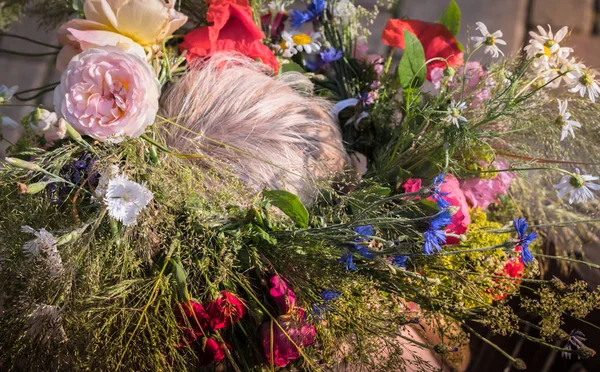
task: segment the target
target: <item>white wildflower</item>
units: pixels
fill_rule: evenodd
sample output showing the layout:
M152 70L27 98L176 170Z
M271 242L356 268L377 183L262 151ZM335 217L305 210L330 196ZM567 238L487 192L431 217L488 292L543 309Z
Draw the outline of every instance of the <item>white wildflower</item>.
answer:
M277 49L282 51L283 56L289 58L298 52L315 53L319 51L321 46L319 41L321 34L317 32L311 34L303 33L299 31L284 31L281 36L283 40L277 47Z
M0 104L8 102L18 90L19 87L17 86L8 87L4 85L0 85Z
M528 58L535 58L544 57L551 60L555 56L559 56L566 59L572 51L572 48L561 47L559 43L563 40L568 33L568 27L563 27L554 35L549 24L549 29L547 33L545 29L538 25L537 27L539 34L532 31L528 34L533 38L529 40L529 44L524 49Z
M36 230L28 226L22 226L20 231L35 235L37 238L23 244L23 249L25 253L36 259L42 259L46 264L49 271L52 276L58 276L63 270L63 266L61 257L58 251L55 237L45 229Z
M567 112L568 105L568 101L562 101L558 99L559 114L555 122L562 126L561 136L560 140L563 141L570 133L573 138L575 137L574 131L573 127L581 128L581 124L574 120L570 120L571 114Z
M109 181L105 197L105 201L108 206L108 211L109 215L118 220L127 226L135 225L138 214L149 204L153 197L152 192L146 188L144 183L140 184L133 181L128 180L125 175L119 175Z
M458 104L454 101L452 101L447 111L447 116L443 120L449 123L451 123L459 127L460 125L459 121L467 122L467 119L462 115L462 111L464 111L467 107L465 101Z
M100 172L100 176L98 182L98 184L94 191L94 197L98 199L104 199L108 188L109 181L117 176L119 172L119 169L117 165L111 164L106 171Z
M582 98L587 94L591 102L595 103L596 99L600 94L600 87L595 79L595 73L589 70L578 70L573 73L574 77L573 81L571 82L569 92L575 93L579 93Z
M45 304L43 305L37 305L36 309L28 316L27 324L26 335L38 339L43 344L47 343L48 341L59 342L66 340L66 334L61 323L61 309L55 306Z
M347 25L355 18L356 14L356 7L351 1L347 0L339 0L336 4L333 9L333 13L334 17L341 19L343 24Z
M475 41L474 47L476 48L483 44L484 44L484 53L490 54L493 58L497 58L500 54L504 55L497 45L506 45L506 42L500 38L503 36L502 31L498 30L493 33L489 32L485 24L481 22L476 22L477 27L475 28L481 32L482 36L477 36L471 37L471 40Z
M558 190L558 197L562 198L568 193L570 194L569 201L570 205L574 202L579 203L586 203L589 199L594 200L594 195L590 190L600 190L600 185L590 182L593 181L598 180L599 177L595 177L590 175L581 175L579 169L577 169L577 174L563 176L558 184L553 185L554 188Z

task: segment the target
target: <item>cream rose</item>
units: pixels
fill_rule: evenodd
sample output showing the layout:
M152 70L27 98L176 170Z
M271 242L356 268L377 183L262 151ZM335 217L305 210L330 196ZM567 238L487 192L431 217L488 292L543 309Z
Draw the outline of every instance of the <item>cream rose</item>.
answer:
M73 58L61 78L61 82L54 92L55 111L81 133L102 141L118 142L125 137L139 137L147 126L153 124L158 108L159 90L158 83L149 65L138 56L115 47L107 47L88 49Z
M64 45L57 59L57 69L63 72L72 57L86 49L109 45L118 47L144 57L147 51L154 51L163 40L187 22L187 17L174 9L175 0L168 2L164 0L86 0L84 4L84 12L86 19L77 19L66 22L58 29L58 41Z

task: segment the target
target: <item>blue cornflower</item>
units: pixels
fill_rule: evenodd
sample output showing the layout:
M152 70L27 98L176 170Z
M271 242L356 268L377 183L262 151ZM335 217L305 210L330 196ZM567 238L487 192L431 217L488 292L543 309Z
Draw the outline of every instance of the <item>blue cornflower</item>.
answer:
M324 63L328 63L336 61L342 58L343 54L341 50L337 50L333 47L328 49L321 52L320 54L321 58Z
M405 269L407 268L407 265L408 257L403 255L395 255L392 259L392 265L398 267Z
M304 61L305 66L308 70L313 71L313 72L318 70L319 69L325 64L319 55L315 60L308 60L308 59Z
M303 24L313 20L321 16L325 10L326 4L326 0L315 0L308 5L306 10L302 11L295 9L290 13L290 23L293 28L299 28Z
M375 232L374 228L369 225L364 226L357 226L354 230L357 234L361 235L361 238L357 238L352 241L359 243L363 241L362 236L368 237L369 236L373 236ZM354 244L354 250L362 256L366 258L373 259L374 255L368 248L360 244Z
M325 290L321 293L321 297L326 301L331 301L335 299L341 295L341 293L336 291L330 290Z
M352 253L345 253L347 254L343 254L340 260L340 263L345 267L346 271L356 271L357 269L353 261L353 258Z
M312 310L314 314L317 318L321 320L323 319L323 315L330 311L332 307L329 303L341 295L341 293L336 291L328 290L324 290L321 294L322 299L323 298L324 302L320 304L312 304Z
M433 199L436 200L438 207L442 210L447 209L450 205L450 203L442 197L447 195L449 193L441 191L441 185L446 182L444 179L445 174L441 173L433 179L433 185L431 186L432 196Z
M528 247L537 237L537 232L531 232L528 234L526 234L528 227L528 225L525 218L515 218L514 222L514 226L516 231L518 235L518 241L517 245L522 248L521 255L523 262L526 266L533 261L533 256L531 252Z
M444 228L451 223L451 215L447 211L443 211L445 212L440 213L431 221L427 230L423 234L425 241L422 252L429 255L441 250L441 244L446 243L446 233Z

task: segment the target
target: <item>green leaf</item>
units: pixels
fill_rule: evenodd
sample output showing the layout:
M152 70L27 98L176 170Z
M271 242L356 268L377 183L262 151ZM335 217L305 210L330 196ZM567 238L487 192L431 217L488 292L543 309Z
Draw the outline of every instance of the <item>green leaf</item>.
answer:
M281 65L280 72L280 73L291 72L296 72L305 73L305 71L301 66L296 63L290 61L290 62Z
M84 4L85 0L73 0L72 3L72 8L77 12L83 14L83 12Z
M296 195L284 190L274 190L272 191L264 190L263 195L271 204L278 208L293 220L299 227L304 228L308 227L308 222L309 214L307 210L300 200Z
M451 0L448 6L440 17L438 22L443 25L451 32L453 36L457 36L460 30L461 16L461 12L459 7L455 0Z
M172 268L173 277L175 280L180 298L181 301L189 301L191 298L187 286L187 275L181 264L180 260L171 258L170 261Z
M426 74L426 62L423 48L417 37L407 30L404 30L405 50L398 67L397 74L402 88L419 87L424 83Z

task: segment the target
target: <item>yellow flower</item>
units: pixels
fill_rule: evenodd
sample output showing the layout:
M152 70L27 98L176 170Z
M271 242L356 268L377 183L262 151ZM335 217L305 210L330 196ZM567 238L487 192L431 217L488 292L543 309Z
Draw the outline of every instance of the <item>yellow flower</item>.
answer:
M187 17L174 9L175 2L171 0L168 4L165 0L86 0L84 4L84 12L86 19L76 19L67 22L58 29L58 40L65 46L57 58L57 67L60 71L64 70L72 57L86 49L110 45L115 46L145 57L146 52L152 52L157 50L163 40L187 22Z

